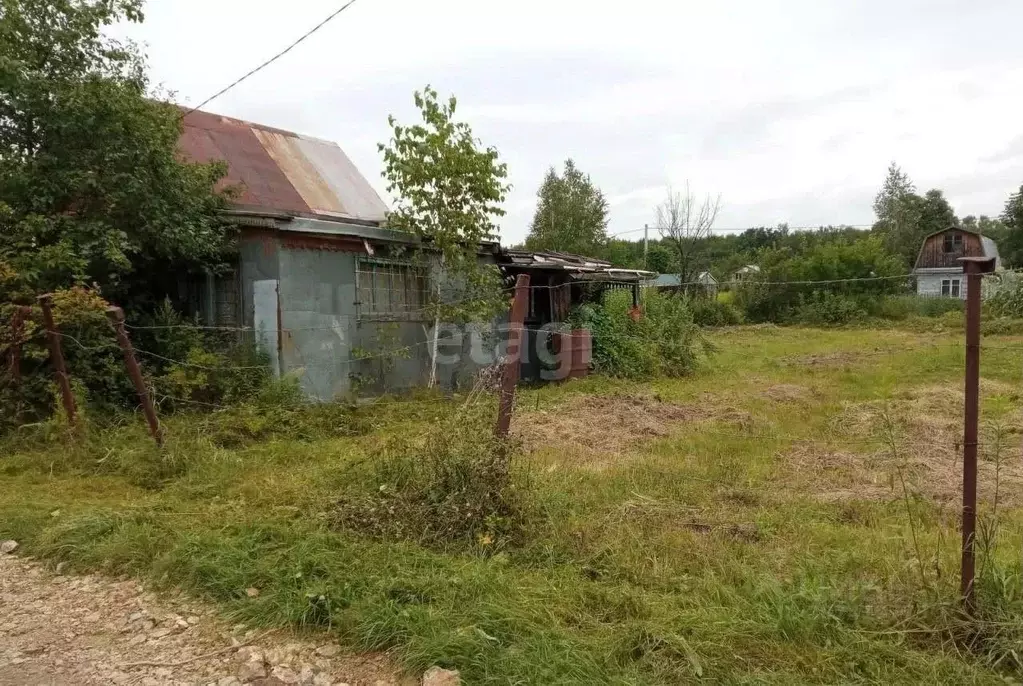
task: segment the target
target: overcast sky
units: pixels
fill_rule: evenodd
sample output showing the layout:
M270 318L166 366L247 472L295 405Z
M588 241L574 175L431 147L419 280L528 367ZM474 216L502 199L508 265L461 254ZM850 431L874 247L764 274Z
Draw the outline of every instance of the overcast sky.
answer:
M998 214L1008 194L1023 183L1023 49L1018 38L1023 19L1022 0L631 0L621 3L566 0L360 0L289 54L203 109L337 141L385 198L377 143L388 138L387 114L409 122L415 115L411 92L427 83L458 98L461 118L508 163L512 185L501 235L507 243L523 239L545 169L572 156L610 198L612 234L643 227L670 184L690 183L694 191L722 195L718 227L872 223L871 202L891 160L899 162L921 191L941 187L958 214ZM146 23L125 31L146 44L153 80L176 92L179 103L195 105L288 44L339 6L339 0L148 0Z

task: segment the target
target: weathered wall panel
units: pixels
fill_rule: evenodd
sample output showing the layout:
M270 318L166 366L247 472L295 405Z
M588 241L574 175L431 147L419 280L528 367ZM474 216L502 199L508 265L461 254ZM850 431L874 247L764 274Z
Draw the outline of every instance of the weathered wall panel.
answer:
M354 271L355 257L350 253L332 251L282 248L280 252L281 281L282 367L284 373L298 372L302 389L310 397L324 402L345 394L350 390L351 357L355 291Z
M943 232L929 237L923 244L916 266L918 268L935 268L956 267L960 266L958 259L962 257L978 257L984 255L979 235L963 232ZM944 247L945 236L951 233L959 233L962 237L962 250L956 250L952 252L945 252Z
M281 356L282 373L297 373L304 392L311 398L324 401L351 393L370 394L404 391L427 383L430 377L432 320L424 321L422 313L403 316L399 318L360 314L357 302L356 273L360 253L283 247L279 249L280 284ZM437 377L439 386L446 388L467 388L481 363L489 362L487 356L472 355L473 340L469 335L456 336L456 345L446 334L442 339L441 351L447 358L438 362ZM493 325L484 325L482 329L491 330Z

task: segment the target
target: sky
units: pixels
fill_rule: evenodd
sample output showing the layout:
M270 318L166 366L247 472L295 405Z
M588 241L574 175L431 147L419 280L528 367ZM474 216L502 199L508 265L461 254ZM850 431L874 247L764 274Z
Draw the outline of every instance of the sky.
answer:
M502 242L515 243L526 237L545 170L570 158L603 190L610 203L609 233L639 239L670 186L720 198L719 231L756 226L868 225L873 221L872 201L892 160L908 173L920 192L940 187L959 215L999 214L1009 194L1023 185L1023 51L1017 35L1023 16L1021 0L632 0L622 3L564 0L361 0L279 60L203 108L210 111L338 142L386 201L379 144L389 137L388 114L406 123L417 118L411 95L426 84L458 98L458 116L508 164L510 191L501 223ZM194 106L283 48L343 4L338 0L147 0L146 22L114 29L144 44L154 82L173 92L178 103Z

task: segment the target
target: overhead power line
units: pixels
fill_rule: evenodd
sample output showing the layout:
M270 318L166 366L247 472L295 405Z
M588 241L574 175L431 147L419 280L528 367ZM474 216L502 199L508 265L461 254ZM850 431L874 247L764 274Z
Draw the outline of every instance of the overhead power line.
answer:
M353 4L357 0L350 0L343 5L281 51L248 72L185 113L182 117L183 118L203 107L271 64L289 52L298 45L311 36Z

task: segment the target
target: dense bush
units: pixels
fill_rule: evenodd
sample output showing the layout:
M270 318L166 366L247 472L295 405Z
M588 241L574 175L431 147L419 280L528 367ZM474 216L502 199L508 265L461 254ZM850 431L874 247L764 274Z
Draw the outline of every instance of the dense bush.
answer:
M992 315L1000 317L1023 318L1023 283L1014 272L1004 274L998 284L994 285L993 292L985 301L985 310Z
M735 302L743 311L747 320L754 322L844 323L863 316L870 302L905 291L907 283L897 277L906 271L900 259L886 251L881 240L873 235L853 239L840 236L829 243L816 243L798 255L792 249L768 248L759 254L760 275L757 281L746 283L735 289Z
M273 381L266 356L259 354L251 342L198 328L165 303L152 314L129 318L140 326L128 331L139 363L161 413L240 402L255 396ZM106 314L107 302L94 290L78 287L53 292L53 311L65 362L81 411L110 414L138 407L138 397L126 371L122 354ZM56 387L39 306L33 306L21 330L20 381L16 382L6 355L0 373L0 433L25 423L46 419L53 412ZM6 351L14 341L13 304L0 308L0 348Z
M494 412L491 403L476 403L469 401L452 419L431 425L425 434L397 432L351 477L349 491L338 500L334 517L334 526L374 538L411 541L435 547L454 545L490 553L516 541L522 533L523 507L510 473L513 446L493 435Z
M627 378L649 378L657 376L680 376L690 373L696 366L701 346L707 346L693 318L689 303L684 297L650 290L646 293L641 312L633 317L631 293L623 290L615 290L605 293L601 303L580 305L569 318L573 328L586 328L591 331L593 342L593 364L598 373Z
M708 327L737 325L743 322L743 312L728 299L706 298L692 298L689 303L695 325Z
M870 315L881 319L898 321L913 317L940 317L949 312L962 312L964 307L963 301L957 298L939 297L926 297L915 295L893 295L865 301L864 305Z
M864 319L867 313L861 304L861 299L853 296L827 291L815 291L800 297L799 303L792 311L790 317L793 322L818 326L828 326L845 324Z

